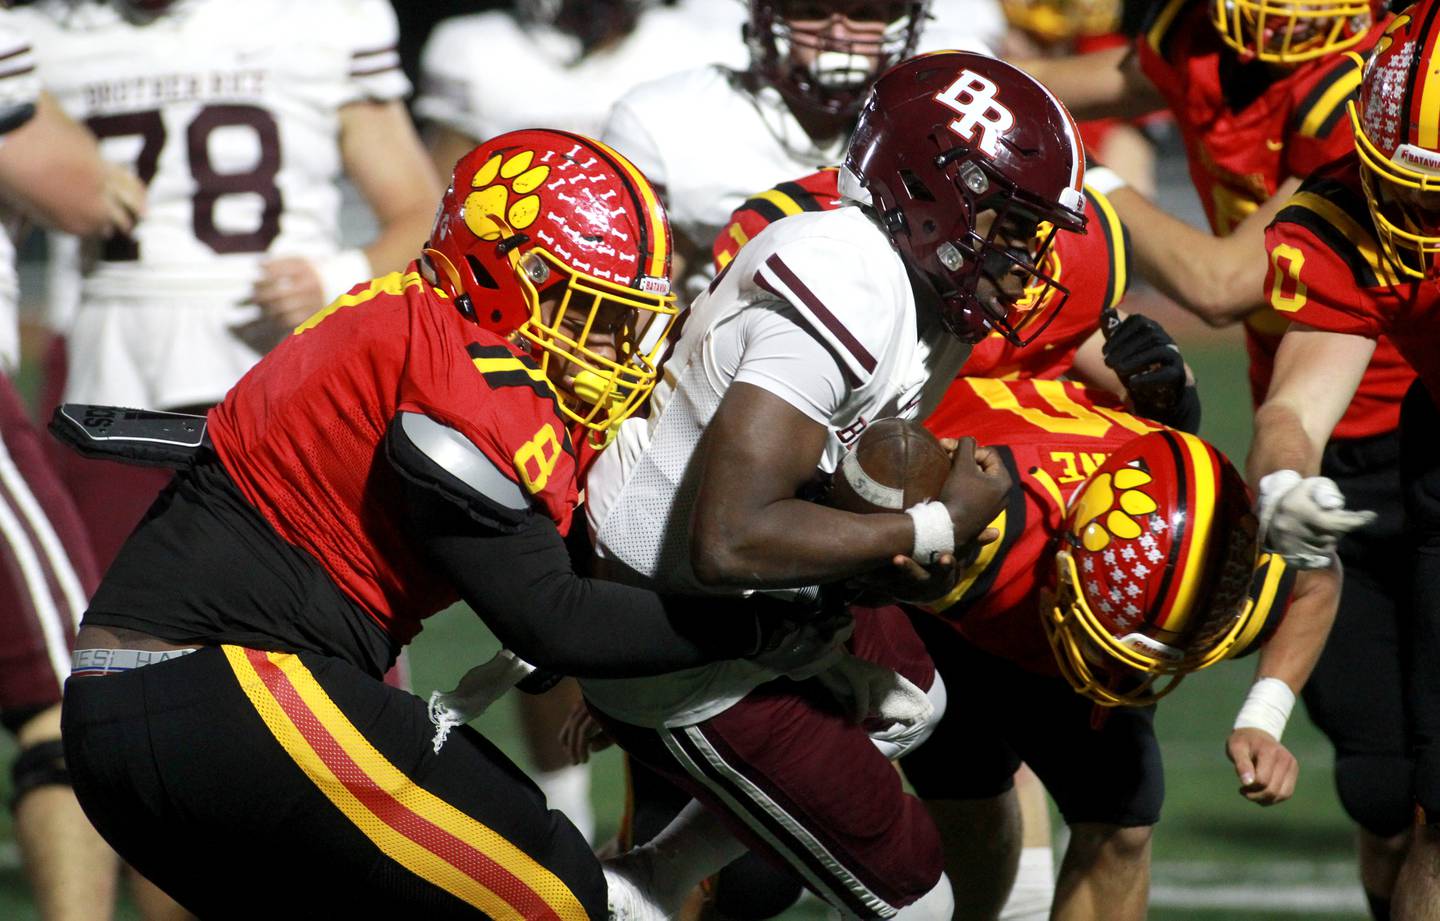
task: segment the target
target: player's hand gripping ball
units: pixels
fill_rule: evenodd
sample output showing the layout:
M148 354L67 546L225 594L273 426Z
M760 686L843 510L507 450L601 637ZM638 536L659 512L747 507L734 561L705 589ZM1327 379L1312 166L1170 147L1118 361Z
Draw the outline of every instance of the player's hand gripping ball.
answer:
M827 503L837 509L856 513L901 512L919 503L935 499L940 495L950 471L951 459L934 435L917 423L897 418L880 419L865 429L834 475Z

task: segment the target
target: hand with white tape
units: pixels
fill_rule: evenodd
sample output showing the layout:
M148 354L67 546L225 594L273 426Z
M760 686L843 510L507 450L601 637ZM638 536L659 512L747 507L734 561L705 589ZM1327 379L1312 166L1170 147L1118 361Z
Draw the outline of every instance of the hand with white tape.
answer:
M1325 477L1303 477L1295 470L1278 470L1261 479L1259 493L1260 538L1264 548L1281 554L1287 563L1298 569L1322 569L1330 565L1340 538L1351 531L1375 521L1376 513L1372 511L1347 509L1343 495L1333 481Z

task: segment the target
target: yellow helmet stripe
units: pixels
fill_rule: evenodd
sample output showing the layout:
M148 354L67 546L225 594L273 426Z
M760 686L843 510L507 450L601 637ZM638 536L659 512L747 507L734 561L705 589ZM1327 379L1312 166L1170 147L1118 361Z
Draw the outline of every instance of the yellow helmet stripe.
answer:
M1198 438L1183 432L1173 432L1186 460L1193 492L1187 499L1187 538L1192 552L1179 568L1179 584L1167 614L1156 626L1180 633L1193 612L1192 608L1206 573L1206 561L1214 519L1216 471L1214 457L1209 446Z
M648 237L653 242L649 263L645 268L644 274L659 278L669 278L666 268L669 258L668 248L669 240L668 229L664 216L664 210L657 193L648 178L625 157L599 140L590 140L594 146L608 155L630 180L641 198Z

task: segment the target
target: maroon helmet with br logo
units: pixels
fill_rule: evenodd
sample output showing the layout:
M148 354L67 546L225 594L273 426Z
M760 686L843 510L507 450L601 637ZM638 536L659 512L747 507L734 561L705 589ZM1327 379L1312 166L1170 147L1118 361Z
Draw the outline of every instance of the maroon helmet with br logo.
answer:
M1056 231L1084 232L1083 150L1072 118L1055 96L1027 74L998 59L971 53L944 51L915 57L892 68L877 80L863 106L841 171L840 192L873 207L901 256L940 298L945 323L960 338L976 342L993 329L1018 346L1026 344L1042 331L1069 293L1040 269ZM1061 297L1042 296L1052 286Z

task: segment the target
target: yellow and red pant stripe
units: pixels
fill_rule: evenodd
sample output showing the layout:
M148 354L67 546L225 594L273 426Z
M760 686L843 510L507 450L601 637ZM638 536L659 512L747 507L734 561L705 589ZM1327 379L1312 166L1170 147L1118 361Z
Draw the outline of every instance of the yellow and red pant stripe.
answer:
M499 921L586 921L588 916L579 901L559 878L497 832L419 786L381 755L335 704L298 657L292 654L267 652L226 645L224 651L240 685L277 741L323 794L385 854L418 876Z

